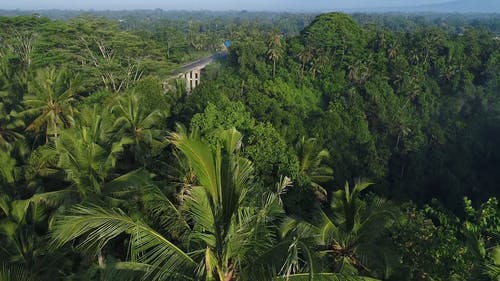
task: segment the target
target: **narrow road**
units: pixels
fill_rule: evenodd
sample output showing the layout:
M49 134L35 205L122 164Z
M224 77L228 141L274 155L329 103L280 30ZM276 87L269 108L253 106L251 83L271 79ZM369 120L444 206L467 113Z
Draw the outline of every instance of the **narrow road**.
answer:
M219 52L210 56L196 60L185 65L172 72L175 74L184 73L189 71L190 70L209 64L215 60L218 59L225 57L228 54L224 52Z

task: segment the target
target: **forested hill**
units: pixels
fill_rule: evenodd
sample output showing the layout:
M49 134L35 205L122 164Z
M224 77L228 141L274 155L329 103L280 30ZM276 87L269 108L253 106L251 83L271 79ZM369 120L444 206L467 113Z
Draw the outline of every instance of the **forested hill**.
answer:
M500 137L498 130L499 74L498 52L500 44L491 34L471 30L459 35L450 35L436 28L424 28L411 33L395 33L375 27L362 28L346 15L331 14L319 17L298 36L285 41L275 34L265 38L237 41L232 49L227 71L222 71L218 78L202 86L198 93L190 97L196 106L193 113L202 110L209 103L203 114L194 116L194 125L210 128L218 124L207 124L217 113L244 106L245 110L236 119L248 115L262 123L271 123L287 143L295 143L303 136L316 137L318 146L326 148L331 154L328 164L335 172L335 181L337 186L354 177L364 177L375 180L388 197L412 199L422 203L436 196L452 208L465 195L484 200L489 196L497 195L497 172L500 156L494 148ZM274 152L278 160L288 153L285 146L281 152L275 148ZM226 123L243 121L238 119ZM261 156L269 159L270 155Z
M320 280L389 281L460 280L497 281L500 270L500 206L498 201L500 176L500 41L495 33L457 20L452 27L426 17L407 20L400 16L355 15L359 22L347 14L329 13L306 20L300 16L281 15L273 24L234 17L164 20L121 21L86 15L64 21L35 16L0 17L0 280L202 280L217 281ZM227 59L211 65L202 73L202 83L188 95L184 79L163 84L167 73L182 63L214 51L227 39L232 40ZM487 25L499 26L493 16Z

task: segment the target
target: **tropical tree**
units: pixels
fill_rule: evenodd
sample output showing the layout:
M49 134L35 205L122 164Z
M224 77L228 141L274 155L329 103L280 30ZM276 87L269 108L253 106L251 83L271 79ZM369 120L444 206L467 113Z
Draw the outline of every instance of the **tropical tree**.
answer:
M276 242L277 237L273 236L272 229L277 227L270 220L277 219L283 215L278 196L274 193L264 197L263 201L254 205L250 204L248 192L251 188L253 167L249 160L237 156L241 146L241 134L233 129L222 132L224 152L210 153L209 146L180 134L173 134L172 139L173 143L183 152L192 164L196 175L204 189L193 189L191 195L194 200L187 203L192 206L190 212L193 218L198 218L199 212L212 214L208 221L199 221L207 236L202 238L200 242L206 247L205 259L207 276L216 280L247 280L259 273L260 269L247 266L252 264ZM204 207L199 203L203 202L209 204ZM213 207L207 209L208 205Z
M329 210L321 211L316 221L310 222L290 220L285 224L284 233L288 235L295 235L298 240L310 243L308 248L304 242L302 252L314 252L319 257L323 259L325 264L323 270L330 273L314 273L320 275L333 275L334 273L351 276L371 276L381 278L388 278L398 263L397 255L391 249L388 236L384 235L394 222L392 207L383 199L375 197L368 202L360 199L360 193L372 184L361 181L352 188L346 183L345 188L334 193Z
M496 198L491 198L482 204L477 209L472 206L472 201L466 197L464 200L466 218L461 229L466 239L466 245L471 256L471 277L479 281L488 276L493 280L500 280L500 234L499 230L500 222L499 216L500 210L500 206Z
M188 160L182 153L177 150L172 150L172 164L169 164L168 168L167 177L170 185L174 187L176 191L177 195L177 200L180 205L184 203L185 200L189 195L193 187L197 185L197 178L195 173Z
M0 165L0 190L5 193L9 191L8 189L12 188L16 180L20 173L19 168L16 164L16 159L12 155L12 149L6 149L4 150L0 150L0 158L2 165Z
M21 62L19 58L12 55L0 56L0 147L4 149L12 148L15 144L24 139L22 132L25 127L25 123L22 117L18 113L23 110L22 103L22 98L26 91L26 87L29 75L25 65Z
M130 263L137 267L142 267L148 280L216 280L220 281L243 280L255 280L256 276L268 276L257 280L267 280L275 274L275 269L280 266L278 260L260 260L271 257L268 253L278 239L277 223L284 214L280 202L278 194L273 193L250 200L253 167L250 161L239 156L241 144L241 134L234 129L222 132L222 144L213 150L205 143L196 138L183 133L173 133L170 138L173 145L185 155L197 176L199 185L192 188L182 207L178 207L161 192L153 188L144 206L155 206L147 213L153 216L158 215L163 230L157 231L141 220L129 216L119 209L107 209L93 205L79 205L72 208L69 213L56 218L53 229L53 240L55 245L60 246L81 236L81 247L99 250L112 239L124 233L130 234ZM150 204L155 201L163 204Z
M70 188L66 190L68 195L73 198L83 200L87 199L100 200L109 197L116 201L116 192L139 187L147 184L150 178L149 173L143 169L134 170L124 174L115 173L114 170L120 157L124 151L125 146L132 143L131 139L124 137L116 141L111 141L111 129L112 115L106 110L96 105L92 107L84 107L74 127L62 131L61 135L50 149L43 151L42 156L49 158L54 157L58 160L54 168L61 169L71 184Z
M316 57L320 58L323 56L334 60L336 66L345 67L352 58L359 55L366 44L364 30L350 17L344 14L338 13L330 13L320 15L307 27L302 32L302 37L308 47L309 45L316 49ZM319 64L322 65L321 61L326 61L323 59L319 59Z
M24 60L12 51L2 52L0 48L0 101L6 105L9 109L18 111L22 108L21 103L24 94L26 94L28 86L28 82L31 78L32 71Z
M360 193L371 185L371 183L359 182L352 188L346 183L344 190L340 190L334 193L334 198L331 205L335 217L328 222L322 226L330 229L325 237L324 241L331 246L333 260L337 262L342 267L348 264L352 265L358 272L369 275L376 274L381 274L383 278L387 278L390 268L397 257L390 255L395 253L390 250L390 245L385 239L384 235L392 224L395 223L395 212L391 205L384 199L377 197L368 202L363 201L360 197ZM382 272L376 272L382 268ZM337 229L329 227L336 226Z
M136 95L132 94L119 98L117 103L112 109L116 116L116 119L113 125L114 131L119 137L119 138L126 137L132 140L132 150L134 155L134 159L143 164L150 155L150 152L158 152L163 146L163 142L161 134L162 130L156 129L162 123L164 115L158 110L150 110L141 105L140 100Z
M24 103L27 109L24 111L24 115L33 116L34 120L25 129L37 132L44 131L47 143L49 139L57 138L63 128L69 128L73 123L73 115L74 111L73 107L74 97L79 89L77 80L71 73L64 69L57 70L54 66L50 68L38 71L36 76L29 85L28 89L28 93L24 98Z
M11 112L7 113L5 109L4 104L0 102L0 148L5 150L14 146L14 144L24 139L24 137L21 133L19 129L24 127L24 122L15 112Z
M308 177L311 181L311 185L313 188L317 197L322 201L326 199L327 191L320 185L327 182L333 178L333 170L329 167L325 165L325 161L329 160L330 156L329 152L325 149L318 149L317 144L317 139L313 138L306 139L304 136L299 141L296 146L297 153L298 153L300 173Z
M282 35L277 33L272 33L268 42L268 49L267 51L268 59L272 61L273 63L273 78L275 77L276 71L276 62L280 59L281 59L283 55L282 36Z
M314 56L314 49L310 46L306 47L305 48L297 56L301 64L300 70L301 77L303 77L304 72L307 65L311 65L310 64Z
M40 230L46 229L49 215L49 209L59 204L57 192L50 192L32 195L29 199L17 200L5 193L0 196L0 258L4 267L0 267L0 280L30 280L35 280L34 276L42 277L53 276L60 268L56 264L63 258L59 252L50 252L47 246L47 238L43 235L39 234Z

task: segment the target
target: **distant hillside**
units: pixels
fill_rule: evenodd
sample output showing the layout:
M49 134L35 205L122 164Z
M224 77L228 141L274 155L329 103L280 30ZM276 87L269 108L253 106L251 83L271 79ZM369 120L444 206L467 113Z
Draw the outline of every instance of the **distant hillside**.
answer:
M396 12L419 13L423 12L446 13L487 13L489 14L496 13L500 14L500 0L457 0L448 2L436 4L415 6L386 7L374 8L367 8L351 9L345 10L348 12Z
M455 1L444 3L430 5L420 6L412 8L408 8L407 10L412 11L420 11L443 12L448 12L471 13L500 13L500 1L496 0L458 0Z

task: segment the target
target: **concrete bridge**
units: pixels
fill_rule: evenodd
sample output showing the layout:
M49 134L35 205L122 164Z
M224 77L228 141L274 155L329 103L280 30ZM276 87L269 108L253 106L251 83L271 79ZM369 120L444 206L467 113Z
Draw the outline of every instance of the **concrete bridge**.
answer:
M185 80L186 84L186 91L189 93L198 86L201 81L201 77L202 71L206 66L210 64L214 61L228 55L224 52L220 52L212 55L208 57L202 58L187 64L181 67L173 72L174 74L165 81L164 85L167 86L171 80L181 79Z

